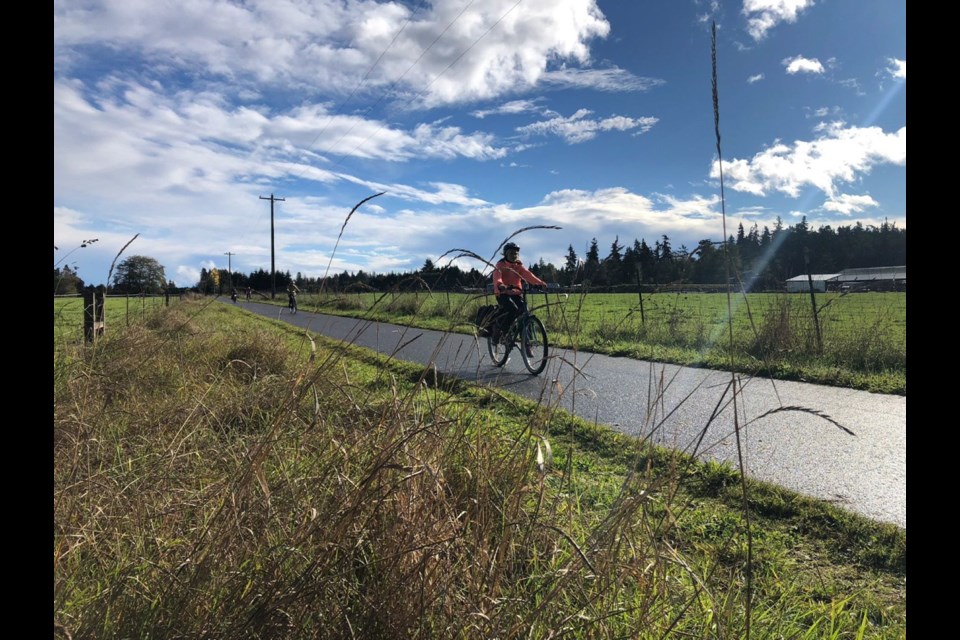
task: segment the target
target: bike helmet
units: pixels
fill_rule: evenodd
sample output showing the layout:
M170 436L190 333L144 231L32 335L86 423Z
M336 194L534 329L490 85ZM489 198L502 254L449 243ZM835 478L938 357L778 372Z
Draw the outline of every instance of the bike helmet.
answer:
M519 245L515 244L517 243L510 242L503 246L503 253L505 256L507 252L511 250L515 250L519 251L520 249Z

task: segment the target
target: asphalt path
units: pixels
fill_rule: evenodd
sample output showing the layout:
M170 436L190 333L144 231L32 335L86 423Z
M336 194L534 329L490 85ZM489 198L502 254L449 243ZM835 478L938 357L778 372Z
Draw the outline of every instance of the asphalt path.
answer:
M538 376L528 375L517 350L502 369L492 365L484 340L464 335L299 311L296 315L275 305L252 302L238 303L250 312L284 321L316 333L425 365L432 363L438 371L485 385L494 385L526 397L560 407L583 418L702 458L737 463L741 456L748 475L836 505L876 520L906 527L906 398L841 388L737 375L738 392L734 407L731 373L564 350L551 350L548 368ZM734 408L739 418L741 450L739 456L735 435Z

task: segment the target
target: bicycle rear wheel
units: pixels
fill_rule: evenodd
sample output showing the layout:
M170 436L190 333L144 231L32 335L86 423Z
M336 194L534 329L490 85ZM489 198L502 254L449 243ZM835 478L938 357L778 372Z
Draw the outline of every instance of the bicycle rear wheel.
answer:
M534 316L530 316L526 321L522 335L522 358L525 366L530 373L536 375L542 372L546 366L548 355L548 346L546 330L541 321Z
M488 349L489 354L494 365L498 367L504 366L508 360L511 344L505 340L506 336L501 336L499 331L495 331L491 330L490 334L487 339Z

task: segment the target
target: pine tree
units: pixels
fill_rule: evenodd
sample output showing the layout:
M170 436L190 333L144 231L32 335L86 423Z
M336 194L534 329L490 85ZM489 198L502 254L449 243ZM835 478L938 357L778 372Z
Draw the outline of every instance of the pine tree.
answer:
M622 283L623 279L622 269L623 261L621 252L623 248L618 244L619 237L617 236L612 244L610 252L605 260L606 274L606 278L607 284L613 285Z
M580 264L579 259L571 244L569 245L564 268L564 281L567 286L575 284L580 270Z
M586 282L593 285L603 284L600 281L602 276L600 266L598 244L597 239L593 238L586 255L586 260L584 266L584 277Z

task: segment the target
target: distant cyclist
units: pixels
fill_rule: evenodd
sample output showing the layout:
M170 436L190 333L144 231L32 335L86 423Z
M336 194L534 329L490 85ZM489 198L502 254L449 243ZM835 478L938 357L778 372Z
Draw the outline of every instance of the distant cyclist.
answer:
M252 292L252 288L248 285L245 290L245 297L247 301L250 301L251 299Z
M519 259L520 248L517 244L510 242L503 247L503 257L495 266L492 276L494 291L500 310L502 322L499 327L505 330L520 315L526 311L526 306L522 294L522 285L524 281L537 286L545 287L546 283L526 268Z
M299 291L298 287L294 283L290 283L287 289L288 297L288 305L291 313L294 314L297 312L297 295Z

